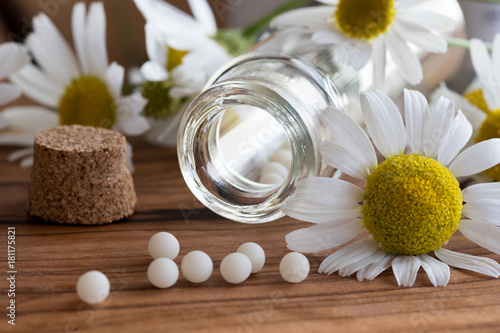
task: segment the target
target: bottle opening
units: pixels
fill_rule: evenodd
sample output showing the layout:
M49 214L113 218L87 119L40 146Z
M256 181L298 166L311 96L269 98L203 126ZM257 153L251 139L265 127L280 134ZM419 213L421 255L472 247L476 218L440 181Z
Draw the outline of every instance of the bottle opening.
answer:
M257 107L241 105L226 109L223 113L218 135L218 144L220 151L220 157L228 172L233 175L229 178L247 182L255 182L262 185L263 193L267 189L275 189L283 184L289 176L292 157L291 147L284 130L277 120L267 112Z

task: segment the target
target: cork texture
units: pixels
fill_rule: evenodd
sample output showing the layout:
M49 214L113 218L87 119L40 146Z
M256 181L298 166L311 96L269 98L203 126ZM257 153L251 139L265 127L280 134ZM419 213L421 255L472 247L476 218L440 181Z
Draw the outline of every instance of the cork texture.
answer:
M34 162L28 196L27 210L32 215L47 221L75 224L87 224L92 225L109 223L129 216L133 214L136 202L136 196L132 177L126 165L126 141L124 136L116 132L100 128L76 125L60 126L40 132L35 138L34 147Z

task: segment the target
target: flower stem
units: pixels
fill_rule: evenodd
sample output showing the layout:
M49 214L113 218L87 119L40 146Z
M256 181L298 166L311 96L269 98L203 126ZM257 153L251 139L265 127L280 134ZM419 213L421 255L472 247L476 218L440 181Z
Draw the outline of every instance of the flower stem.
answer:
M247 36L251 36L256 35L260 31L264 29L275 17L285 12L307 4L313 2L313 0L290 0L290 1L282 5L260 19L243 29L243 35Z
M445 36L443 38L445 39L448 44L448 45L462 48L466 49L470 49L470 40L461 38ZM484 43L489 52L490 51L492 50L492 44L490 43Z

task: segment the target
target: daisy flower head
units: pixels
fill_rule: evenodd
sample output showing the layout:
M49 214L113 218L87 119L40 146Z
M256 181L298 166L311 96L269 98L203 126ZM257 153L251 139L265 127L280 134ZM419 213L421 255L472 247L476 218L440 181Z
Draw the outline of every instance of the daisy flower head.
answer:
M26 95L46 107L42 113L39 107L14 107L6 110L5 116L17 126L12 137L8 131L0 140L12 144L26 145L29 138L29 145L33 145L33 138L43 127L50 126L76 124L101 127L115 130L127 135L140 135L149 128L146 119L139 114L146 102L139 93L126 96L122 95L124 68L116 63L109 63L106 45L106 18L103 4L99 2L91 3L88 13L84 2L74 4L72 15L72 32L77 56L54 24L43 12L33 18L33 32L27 36L25 43L37 64L26 65L10 76L11 80L22 88ZM15 142L20 132L23 140ZM37 124L33 123L32 119L37 119Z
M434 11L428 10L419 5L427 1L415 0L317 0L327 6L299 9L288 12L276 18L271 24L278 27L300 26L314 30L313 40L319 44L338 44L337 57L340 62L359 70L365 66L371 58L373 62L373 83L375 88L380 89L384 86L386 59L386 52L388 51L404 78L411 84L417 84L423 79L423 74L419 59L408 43L415 45L423 50L436 53L444 53L447 49L447 44L445 40L433 32L448 32L454 29L454 22L447 17Z
M320 266L319 273L331 274L338 271L342 277L356 273L359 281L374 278L391 266L399 286L412 286L421 265L434 286L445 286L449 280L451 266L470 270L495 277L500 276L500 265L494 260L455 252L442 248L457 230L477 244L500 255L500 224L497 217L500 212L500 183L479 184L471 186L462 191L456 178L475 174L500 163L500 138L481 142L461 151L472 134L472 127L461 111L455 112L454 103L443 96L431 111L424 96L417 91L405 90L404 94L406 126L396 105L380 91L368 91L361 94L361 106L367 129L367 133L342 110L329 107L322 113L322 120L337 139L324 142L323 158L326 163L353 177L367 180L364 190L344 180L318 177L303 180L298 183L296 193L285 201L283 210L289 216L318 224L312 227L298 230L287 235L286 240L291 251L314 252L344 245L366 229L370 237L351 243L327 257ZM378 164L375 148L385 157L385 161ZM432 250L438 259L428 255Z
M189 5L195 17L192 17L177 8L162 0L135 0L136 5L142 13L146 20L146 47L149 60L141 66L141 73L146 84L143 88L143 95L150 101L150 105L146 106L146 115L157 115L153 108L161 110L160 116L169 114L179 108L179 98L191 96L201 91L208 78L221 66L232 58L225 48L213 39L217 34L217 28L214 16L206 0L190 0ZM162 89L162 95L171 100L161 100L155 97L158 93ZM178 107L171 108L171 103Z

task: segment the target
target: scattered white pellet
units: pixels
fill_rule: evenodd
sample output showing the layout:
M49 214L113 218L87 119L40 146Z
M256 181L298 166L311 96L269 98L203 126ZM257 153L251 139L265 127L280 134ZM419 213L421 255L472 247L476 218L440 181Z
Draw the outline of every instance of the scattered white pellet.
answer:
M284 179L279 174L273 173L265 173L264 175L263 173L259 181L259 182L263 184L274 184L278 185L283 183Z
M110 284L108 279L103 273L94 270L85 273L78 279L76 289L78 297L84 302L91 304L96 304L101 302L105 300L109 294L110 288Z
M271 162L275 162L279 163L284 166L288 171L292 163L292 154L291 149L286 149L282 148L277 151L271 156L270 161Z
M260 271L264 265L265 261L265 253L261 246L253 242L248 242L241 245L237 250L237 252L241 253L247 256L250 260L252 264L252 268L251 273L256 273Z
M148 248L149 252L153 259L164 258L175 259L179 253L180 247L179 243L175 236L169 233L165 232L159 232L152 236L148 244Z
M187 280L193 283L201 283L207 281L210 277L213 271L213 263L211 259L205 252L199 251L192 251L187 254L183 257L181 265L181 269L182 273Z
M228 255L221 261L220 267L220 271L222 276L226 281L230 283L237 284L242 282L246 280L249 276L252 270L252 264L249 258L245 255L241 253L236 252Z
M291 252L283 257L280 263L280 273L284 280L291 283L297 283L301 282L308 276L310 268L309 262L307 258L303 254L296 252Z
M177 266L174 261L168 258L157 258L150 264L147 271L147 275L149 280L155 287L160 288L168 288L172 286L177 282L179 274L179 270Z
M275 173L279 175L282 179L286 179L288 177L289 173L289 168L287 168L283 165L277 162L270 162L265 165L262 170L262 174L264 175L270 173Z

